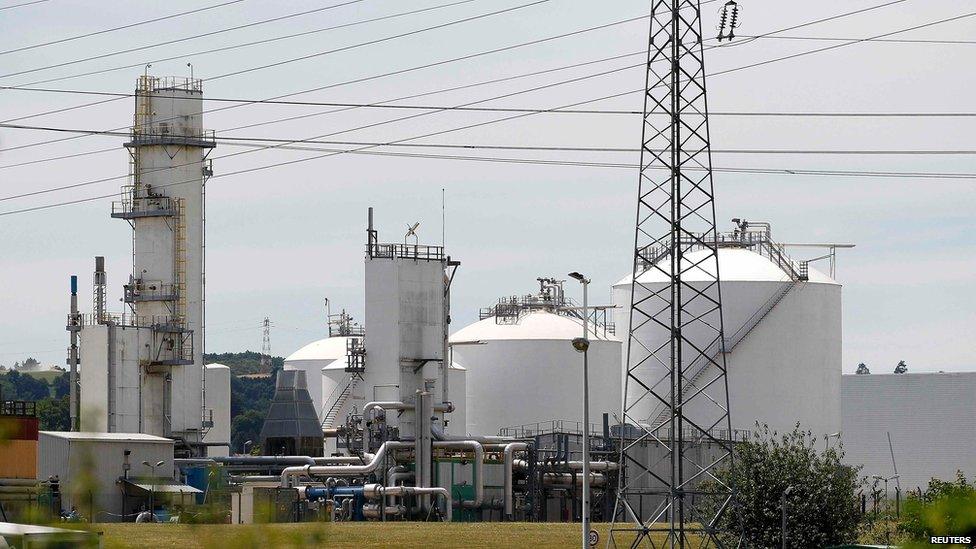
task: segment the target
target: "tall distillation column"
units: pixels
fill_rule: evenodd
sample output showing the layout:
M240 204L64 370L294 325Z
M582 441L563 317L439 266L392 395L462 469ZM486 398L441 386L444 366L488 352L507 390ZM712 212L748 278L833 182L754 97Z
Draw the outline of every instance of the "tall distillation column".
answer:
M190 445L201 440L204 428L203 375L204 279L204 183L212 172L206 157L215 144L213 134L202 129L202 81L198 79L144 76L139 77L136 94L134 123L129 143L131 181L122 191L122 201L113 204L112 217L126 219L133 228L132 274L124 289L124 297L132 316L124 323L151 330L142 345L149 353L139 356L140 432L184 439Z

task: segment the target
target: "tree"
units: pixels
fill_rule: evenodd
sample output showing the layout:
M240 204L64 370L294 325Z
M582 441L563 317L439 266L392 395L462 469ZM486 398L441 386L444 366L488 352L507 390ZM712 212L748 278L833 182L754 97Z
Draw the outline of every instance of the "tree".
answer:
M902 361L899 361L894 370L895 375L896 374L904 374L908 372L908 368L907 365L904 360L900 360Z
M732 507L723 515L720 530L736 534L742 533L745 546L759 548L778 548L782 546L782 500L785 504L787 547L823 547L840 544L854 539L859 521L856 492L862 483L857 469L841 464L844 455L842 447L818 451L824 444L798 425L790 434L779 435L764 425L758 428L751 440L736 444L732 468L718 471L717 480L703 482L703 490L716 487L717 482L734 485L736 499Z
M70 429L69 405L68 397L61 398L46 398L36 402L36 412L39 422L40 430L61 431L66 431Z
M962 472L958 470L955 482L949 482L934 478L930 480L926 489L917 493L910 492L898 529L910 535L912 539L921 542L928 542L930 536L967 536L976 540L976 486L968 480ZM931 546L924 543L919 546Z
M860 363L857 368L856 373L856 374L861 375L871 374L869 369L865 363Z
M56 398L61 398L69 395L70 391L70 382L68 373L64 373L51 380L50 384L53 391L53 396Z
M266 415L253 410L248 410L233 419L231 428L232 432L232 451L241 451L244 443L249 440L253 441L254 446L258 446L260 432Z

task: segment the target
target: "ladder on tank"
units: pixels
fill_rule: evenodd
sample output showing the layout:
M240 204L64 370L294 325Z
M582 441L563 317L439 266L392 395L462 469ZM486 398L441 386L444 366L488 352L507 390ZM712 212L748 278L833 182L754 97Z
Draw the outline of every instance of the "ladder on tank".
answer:
M352 394L358 383L362 379L359 373L354 373L349 378L337 396L335 391L338 390L339 386L334 390L332 395L330 395L329 400L332 404L324 416L321 426L323 430L329 429L333 428L336 418Z
M800 279L794 278L775 293L735 332L731 338L725 340L724 350L726 354L731 353L740 342L745 339L796 285ZM686 376L682 391L683 400L687 401L707 389L711 382L699 388L698 383L705 377L705 373L710 370L709 365L717 361L722 350L719 346L719 342L717 339L701 357L709 356L711 360L700 360L692 364L688 369L695 372L690 378ZM659 412L651 424L652 428L656 429L664 425L669 419L668 409L666 408ZM690 389L697 389L696 393L688 395Z

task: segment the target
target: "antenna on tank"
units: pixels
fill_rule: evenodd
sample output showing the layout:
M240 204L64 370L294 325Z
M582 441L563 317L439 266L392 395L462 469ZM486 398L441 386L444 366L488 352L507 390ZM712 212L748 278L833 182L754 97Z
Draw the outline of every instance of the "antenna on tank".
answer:
M445 188L442 188L442 245L441 243L442 248L445 247L446 237L446 207Z

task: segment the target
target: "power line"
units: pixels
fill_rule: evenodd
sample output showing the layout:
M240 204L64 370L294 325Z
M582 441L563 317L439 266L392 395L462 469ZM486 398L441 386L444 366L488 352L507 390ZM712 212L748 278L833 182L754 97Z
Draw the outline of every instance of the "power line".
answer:
M608 109L573 109L558 111L537 107L448 107L441 105L419 104L402 104L342 102L306 101L288 100L284 101L241 98L202 97L173 97L172 100L189 100L209 102L221 102L254 105L313 106L367 108L401 110L446 110L484 112L544 112L558 114L638 115L642 115L641 111L636 110ZM908 112L886 111L871 112L867 111L827 111L823 112L807 111L717 111L708 113L712 116L767 117L976 117L976 112L926 112L920 111ZM7 90L105 96L123 98L135 98L136 94L129 93L68 89L33 88L0 86L0 90ZM600 60L612 60L637 55L641 55L646 52L634 52ZM19 126L0 123L0 127L35 129L46 129L41 127ZM581 66L576 64L569 67Z
M3 51L0 51L0 55L4 55L51 45L63 43L112 32L144 25L206 11L242 2L245 0L230 0L225 2L196 9L124 25L83 34L71 37L25 46Z
M425 32L482 19L511 12L549 2L551 0L533 0L533 1L515 6L444 23L384 37L360 43L322 51L302 56L290 58L276 62L226 73L204 79L207 82L289 64L335 53L346 51L365 46L381 43L388 41L411 36Z
M0 198L0 201L22 198L101 183L115 180L126 179L127 175L104 178L45 189ZM488 98L464 104L468 105L486 102L516 95L553 87L611 73L623 69L615 69L610 71L574 78L502 95ZM434 114L441 111L428 111L422 113L337 131L313 137L312 139L317 139L364 129L405 120ZM402 139L398 141L407 141L461 130L482 125L490 124L534 114L529 113L517 115L503 119L495 120L411 138ZM232 157L267 149L280 148L281 144L267 146L263 149L233 153L216 157L212 160ZM149 172L168 171L186 165L182 165L153 169ZM589 100L562 107L570 107L595 101ZM184 181L172 184L183 184L190 181ZM157 188L164 187L169 185L157 185Z
M443 134L487 125L534 115L540 113L523 113L503 118L440 131L384 143L382 146L387 146L406 141L410 141ZM36 191L19 195L7 197L0 200L6 200L18 198L78 187L108 181L108 180L119 179L119 177L96 180L60 187ZM342 152L335 152L302 159L289 161L253 168L246 170L240 170L236 172L231 172L227 174L223 174L224 176L244 173L297 163L324 157L332 156L336 154L342 154ZM327 137L339 133L344 133L375 126L381 124L390 123L416 117L429 115L440 111L433 111L420 114L368 125L332 133L321 136L316 136L315 138ZM564 108L569 108L584 104L600 101L635 93L635 91L628 91L597 98L578 102L554 108L550 110L556 110ZM765 63L754 64L743 67L725 70L715 74L723 74L746 68L751 68ZM843 44L838 46L834 46L830 48L823 48L819 50L815 50L808 53L814 53L828 49L832 49L849 44ZM243 153L234 153L229 155L225 155L219 158L224 158L257 151L247 151ZM87 201L85 198L81 200L57 205L65 205ZM467 105L488 101L496 98L487 99L466 104ZM92 200L114 196L114 194L92 198ZM941 22L958 19L963 16L942 20ZM168 185L175 185L188 183L187 182L175 182ZM897 0L883 5L888 5L905 0ZM280 144L275 146L264 147L266 148L279 148ZM893 34L912 29L906 29L902 31L897 31L888 34ZM371 145L364 148L371 148L382 145ZM921 26L930 26L939 22L926 24ZM767 61L773 62L785 59L783 58ZM559 83L541 87L543 88L554 85L559 85ZM827 19L835 19L840 16L834 16ZM859 13L866 10L860 10L852 13ZM798 54L791 57L797 57L803 54ZM42 207L37 207L34 209L45 209ZM644 92L645 90L641 89L636 91ZM260 151L265 149L256 149ZM574 79L569 81L580 80ZM535 90L526 90L528 91L536 91ZM796 26L790 28L797 28Z
M644 55L646 52L634 52L566 65L533 71L466 84L419 93L390 99L374 104L378 105L398 101L445 93L524 78L611 61L636 55ZM0 166L0 169L8 168L88 155L99 154L118 150L117 147L110 148L73 154L57 156ZM356 108L352 108L308 114L292 117L279 118L271 121L246 125L219 131L231 131L326 114ZM27 146L34 146L41 143L47 143L75 138L68 138L29 144ZM116 131L124 128L117 128L109 131Z
M958 40L936 39L895 39L880 38L866 41L878 43L915 44L957 45L971 45L976 44L975 40ZM752 39L759 38L764 38L783 40L814 41L848 41L859 40L855 38L831 37L801 36L751 36L745 35L741 38L748 38Z
M232 50L238 48L269 43L286 39L350 27L372 22L421 13L472 2L477 0L460 0L455 2L383 16L336 25L318 29L239 44L184 54L133 64L97 70L79 74L50 78L16 86L15 88L76 78L110 72L127 68L144 67L147 63L151 64L178 59L185 59L209 53ZM361 2L365 0L352 0L346 2L253 22L195 35L108 53L17 72L0 75L3 78L86 62L196 39L302 16Z
M619 25L646 19L649 16L639 16L615 21L529 41L446 59L387 72L297 91L264 99L268 100L277 100L296 96L389 77L466 60L547 42L575 36ZM121 98L113 98L107 100L49 111L0 121L6 123L67 111L119 100ZM237 105L202 111L200 114L212 113L235 108L241 105ZM66 140L61 139L50 141L44 141L30 144L27 146L38 146ZM129 126L113 128L119 130L125 129Z
M214 137L217 142L231 145L262 146L257 143L312 144L320 144L350 146L393 146L400 147L499 150L630 153L639 151L639 148L618 147L548 146L457 143L405 143L390 145L381 141L352 141L320 140L312 138L225 137ZM713 148L712 153L731 154L780 154L861 155L971 155L976 154L976 149L789 149L727 149ZM131 137L128 132L108 132L104 131L62 128L25 127L29 129L120 137ZM525 112L536 114L546 112L559 112L550 110L544 111L530 110ZM23 126L15 126L0 124L0 127L26 128ZM342 130L337 133L346 133L352 130ZM444 110L453 110L450 106Z
M215 176L213 177L226 177L339 154L361 154L381 156L488 162L494 163L606 168L631 170L639 167L638 164L514 158L426 154L385 151L374 151L338 149L316 149L316 151L328 151L328 154L265 166L261 166ZM902 172L798 169L782 168L731 168L713 167L712 172L808 176L936 179L949 180L976 180L976 173L928 172ZM119 193L114 193L2 212L0 216L19 214L115 197ZM186 183L186 181L157 186L162 187ZM686 168L693 171L698 168Z
M25 2L23 3L0 7L0 11L5 10L28 6L49 1L50 0L32 0L34 1Z

